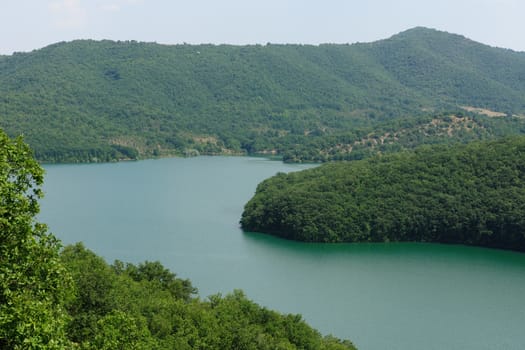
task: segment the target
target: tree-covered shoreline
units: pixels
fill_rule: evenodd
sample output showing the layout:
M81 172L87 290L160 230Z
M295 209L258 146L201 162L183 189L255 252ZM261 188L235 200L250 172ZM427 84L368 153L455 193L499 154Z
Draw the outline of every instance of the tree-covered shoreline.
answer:
M455 243L525 251L525 137L517 137L502 140L472 143L465 145L422 147L415 150L386 155L380 155L361 161L329 163L316 168L288 174L280 174L259 184L255 195L246 205L240 222L244 230L267 233L289 239L310 242L374 242L405 241Z

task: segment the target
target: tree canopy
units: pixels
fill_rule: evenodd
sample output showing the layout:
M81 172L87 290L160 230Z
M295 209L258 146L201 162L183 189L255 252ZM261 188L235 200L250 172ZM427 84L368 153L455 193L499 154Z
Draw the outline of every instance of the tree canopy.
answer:
M70 295L71 280L59 258L60 241L47 232L45 225L35 222L35 216L39 210L38 200L42 195L40 187L43 181L43 170L32 157L32 152L20 137L12 141L0 129L0 349L63 349L67 343L65 329L68 317L64 307Z

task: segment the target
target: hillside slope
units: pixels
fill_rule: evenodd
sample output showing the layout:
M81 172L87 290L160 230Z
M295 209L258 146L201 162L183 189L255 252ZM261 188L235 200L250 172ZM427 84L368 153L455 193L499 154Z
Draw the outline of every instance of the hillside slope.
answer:
M508 131L488 130L487 135L520 131L523 120L516 116L525 115L525 53L488 47L459 36L424 28L416 28L378 42L348 45L261 45L248 46L182 45L168 46L148 43L83 40L56 44L32 52L0 57L0 126L11 135L23 134L41 161L92 161L168 154L227 153L278 153L290 160L332 160L337 154L346 159L348 152L329 152L340 145L351 146L373 131L392 130L393 121L433 116L445 110L457 110L462 107L475 107L506 113L497 124Z

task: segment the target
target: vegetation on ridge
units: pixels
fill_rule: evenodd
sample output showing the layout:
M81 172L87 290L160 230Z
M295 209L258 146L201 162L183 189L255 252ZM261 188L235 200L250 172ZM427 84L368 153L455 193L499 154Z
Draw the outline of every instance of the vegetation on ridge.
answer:
M344 159L357 159L378 151L362 141L371 133L393 133L409 129L424 119L438 118L445 124L450 114L441 115L443 111L457 111L463 107L476 107L504 113L494 124L487 117L472 115L483 127L482 138L524 131L525 107L525 54L486 46L459 36L423 28L415 28L387 39L367 44L339 45L259 45L247 46L181 45L169 46L147 43L86 40L55 44L36 51L0 57L0 126L11 136L22 134L35 151L37 159L44 161L102 161L177 154L184 155L230 153L277 153L289 161ZM418 127L409 132L420 135L417 144L443 142L446 138L434 138L432 133L418 134ZM463 141L480 136L477 132L449 134L450 140ZM392 139L385 151L410 147L410 142Z
M458 243L525 251L525 136L495 141L474 143L454 147L436 146L419 148L415 151L378 156L362 161L328 163L316 168L288 174L279 174L259 184L255 195L246 205L241 221L243 230L273 234L288 239L311 242L367 242L406 241Z

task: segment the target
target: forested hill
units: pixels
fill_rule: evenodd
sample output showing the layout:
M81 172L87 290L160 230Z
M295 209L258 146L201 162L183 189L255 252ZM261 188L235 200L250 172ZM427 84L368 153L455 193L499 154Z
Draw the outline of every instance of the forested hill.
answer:
M246 231L266 232L289 239L312 242L363 242L405 241L458 243L525 251L525 136L496 141L476 142L461 146L425 146L415 151L379 156L360 161L328 163L314 169L288 174L280 174L261 183L258 187L255 195L246 205L241 222Z
M100 41L84 40L58 43L36 51L0 57L0 126L11 135L23 134L41 161L92 161L172 154L257 153L279 153L289 160L353 159L362 157L373 148L368 138L384 139L385 135L402 134L385 143L382 151L409 147L414 144L485 138L522 132L525 112L525 53L485 46L460 36L424 28L415 28L381 41L348 45L278 45L274 44L245 46L215 45L162 45L151 43ZM458 124L441 112L463 110L469 118ZM466 110L482 112L491 116L476 115ZM410 135L410 142L403 139L403 135Z

